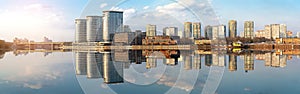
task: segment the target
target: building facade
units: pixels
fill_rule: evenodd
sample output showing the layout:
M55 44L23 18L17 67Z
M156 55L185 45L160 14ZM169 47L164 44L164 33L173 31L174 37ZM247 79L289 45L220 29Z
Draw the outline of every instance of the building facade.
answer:
M229 37L231 38L235 38L237 35L237 21L235 20L230 20L228 24L229 28L228 26L229 30Z
M204 33L205 37L206 38L210 40L212 39L212 26L209 25L205 27L205 35Z
M191 38L192 36L192 31L193 27L192 29L192 23L190 22L185 22L184 25L184 38Z
M166 36L178 36L178 28L176 27L165 27L163 30L163 35Z
M252 40L254 33L254 22L252 21L245 21L244 26L244 37L247 38L251 38Z
M200 22L198 23L193 23L193 36L196 40L197 39L201 38L201 23Z
M275 40L276 38L280 38L280 24L271 24L271 25L272 39Z
M112 35L116 32L120 32L120 31L124 29L122 29L123 27L123 12L121 11L103 11L103 41L108 42L112 41Z
M86 42L87 40L86 35L87 37L86 26L86 19L75 19L75 26L76 24L75 28L76 26L75 33L76 31L75 38L75 42L78 43L82 42Z
M156 29L156 25L154 25L148 24L146 27L146 36L156 36L156 31L157 33Z
M278 37L283 38L287 38L287 25L285 24L280 24L280 36Z
M88 16L86 17L87 21L86 25L87 27L87 42L98 42L102 40L103 38L103 20L102 18L104 17L100 16Z
M264 31L265 35L264 34L265 38L269 39L273 39L272 38L271 26L269 25L265 25Z
M265 37L265 30L259 30L255 32L255 37L260 38Z

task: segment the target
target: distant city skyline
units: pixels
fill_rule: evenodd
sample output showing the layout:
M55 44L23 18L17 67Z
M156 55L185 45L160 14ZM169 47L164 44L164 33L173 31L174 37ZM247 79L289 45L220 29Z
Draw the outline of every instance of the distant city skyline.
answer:
M178 31L183 31L183 22L191 21L192 22L202 22L202 30L203 32L206 25L221 25L222 24L227 25L229 20L237 20L237 35L244 30L244 21L254 21L255 25L254 32L264 29L265 25L272 24L286 24L288 29L289 30L293 31L294 35L300 30L300 26L298 24L300 19L296 19L300 14L300 6L298 6L300 1L294 0L225 0L186 0L184 4L191 9L211 7L217 15L212 18L219 19L218 23L211 22L212 24L205 20L205 11L201 16L199 21L195 17L191 17L185 14L186 18L176 19L176 17L185 16L182 14L173 14L176 13L180 13L188 9L181 7L175 7L176 3L167 0L163 1L159 0L149 1L144 1L130 0L120 5L113 7L111 6L117 4L118 0L113 0L109 2L98 0L63 0L65 1L57 0L48 1L30 0L23 2L19 2L19 0L12 0L8 1L0 1L0 18L2 22L0 30L1 31L0 38L11 42L15 37L22 38L26 38L37 41L41 41L45 36L56 41L74 41L75 31L74 18L80 18L81 11L84 10L81 16L85 15L101 15L101 10L124 10L124 24L127 24L131 26L132 30L136 30L138 28L144 31L146 24L156 24L158 27L158 34L162 34L162 28L167 27L178 27ZM147 16L148 13L150 13L144 22L140 22L142 26L138 26L132 23L138 18L131 18L131 17L140 16L140 17ZM156 19L149 21L153 16L149 15L162 12L170 15L165 17L161 15ZM162 20L166 26L154 23L151 22L160 20L160 24ZM192 4L192 2L200 2L196 4ZM177 1L182 4L182 0ZM88 8L84 8L86 4ZM88 9L92 7L92 11ZM170 17L172 14L176 15ZM175 21L171 23L168 21ZM203 9L198 11L204 11Z

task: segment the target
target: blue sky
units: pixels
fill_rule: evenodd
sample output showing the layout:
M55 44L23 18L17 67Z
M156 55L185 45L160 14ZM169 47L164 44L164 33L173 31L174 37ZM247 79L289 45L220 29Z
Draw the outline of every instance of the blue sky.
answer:
M133 29L144 29L146 22L154 24L160 25L159 29L167 25L178 26L181 30L183 21L200 21L206 25L213 24L211 25L222 24L227 25L227 21L233 19L238 20L239 31L242 31L244 21L251 20L255 21L256 30L262 29L265 24L280 23L284 23L288 25L288 29L294 32L300 31L300 19L297 17L300 17L300 0L123 0L124 2L120 4L120 0L45 0L0 0L0 18L2 22L0 25L0 39L4 39L11 42L14 37L27 38L34 40L39 41L45 36L46 36L56 41L72 41L74 38L74 18L82 18L87 15L101 15L101 10L121 10L125 11L125 23L131 25ZM198 15L197 18L194 14ZM161 24L166 23L168 24Z

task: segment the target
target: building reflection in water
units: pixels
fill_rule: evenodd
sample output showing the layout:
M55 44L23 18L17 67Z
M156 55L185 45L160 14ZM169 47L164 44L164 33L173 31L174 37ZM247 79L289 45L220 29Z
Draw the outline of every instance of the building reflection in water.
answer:
M206 50L205 54L197 54L192 51L178 51L174 50L156 51L143 50L143 51L121 50L117 50L109 52L75 52L76 70L76 75L87 75L87 79L93 79L102 78L106 84L123 83L124 81L123 77L124 73L124 69L129 69L132 63L139 64L145 63L145 69L157 68L158 63L162 63L168 66L174 66L178 65L178 62L182 62L185 70L190 70L194 69L198 70L201 69L201 56L205 57L204 58L204 62L206 67L215 66L224 67L228 65L228 68L229 72L234 72L238 70L237 63L243 63L238 61L238 55L244 62L244 72L254 71L254 60L265 60L265 66L274 67L286 67L287 63L287 60L291 60L291 57L287 55L282 55L274 53L268 52L256 54L252 53L234 54L228 54L228 63L227 65L226 58L226 54L219 54L216 52L208 52L212 54L208 54ZM159 62L160 59L163 62Z
M248 54L244 55L244 68L245 72L251 71L254 70L254 58L253 54Z
M87 75L87 53L85 52L75 52L75 56L76 68L76 74L79 75Z
M122 83L124 82L123 75L123 63L117 62L113 62L112 59L113 56L111 56L111 53L104 53L103 56L103 74L104 82L108 84L115 83Z
M124 82L123 75L123 63L117 62L113 62L112 58L114 57L111 53L107 52L108 53L89 52L75 52L76 56L75 63L76 61L76 74L79 75L87 75L88 80L89 79L92 79L103 78L105 84L123 83Z
M228 67L229 71L234 72L232 71L237 71L237 56L236 56L232 54L230 55L229 56L229 65L228 63L229 66Z

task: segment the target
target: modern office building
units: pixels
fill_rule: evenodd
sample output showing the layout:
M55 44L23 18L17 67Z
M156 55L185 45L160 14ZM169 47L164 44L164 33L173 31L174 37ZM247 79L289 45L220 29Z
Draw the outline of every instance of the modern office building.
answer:
M197 39L201 38L201 23L200 22L198 23L193 23L193 36L196 40Z
M165 27L163 30L163 35L166 36L178 36L178 28L176 27Z
M87 40L86 35L87 37L87 31L86 30L87 26L86 25L86 19L75 19L75 26L76 24L75 28L76 26L75 33L76 31L75 38L75 43L77 43L86 42Z
M87 21L86 25L87 27L87 42L98 42L102 40L103 32L102 33L103 29L103 20L102 18L104 17L100 16L88 16L86 17Z
M272 39L275 40L276 38L280 38L280 24L271 24L270 27L271 25Z
M272 39L272 33L271 26L269 25L265 25L264 31L265 35L264 34L265 38L270 39Z
M156 36L157 31L156 30L156 25L154 25L148 24L146 27L146 36Z
M254 35L254 22L252 21L245 21L244 26L244 37L247 38L251 38L252 39Z
M192 23L190 22L185 22L184 25L184 38L191 38L192 36L192 32L193 28L192 27Z
M120 31L124 29L122 29L123 27L123 12L121 11L103 11L103 41L108 42L112 41L113 34L116 32L120 32Z
M237 21L235 20L230 20L228 24L229 28L228 26L229 30L229 37L231 38L235 38L237 35Z

